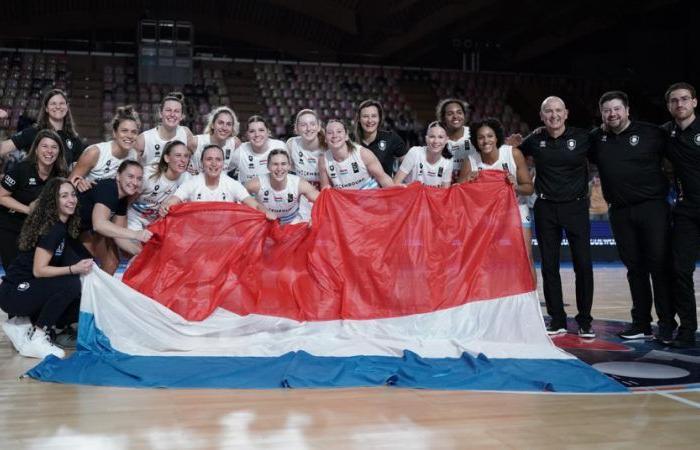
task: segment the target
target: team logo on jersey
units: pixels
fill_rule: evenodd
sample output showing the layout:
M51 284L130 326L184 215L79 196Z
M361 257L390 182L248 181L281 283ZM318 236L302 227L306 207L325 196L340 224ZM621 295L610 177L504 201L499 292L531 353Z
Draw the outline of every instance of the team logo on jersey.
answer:
M539 142L539 147L541 148L545 148L546 146L546 141L543 140Z
M640 138L638 135L633 135L629 138L629 142L631 146L635 146L639 144Z
M385 140L380 140L378 146L379 150L383 152L384 151L386 150L387 144Z
M575 149L576 147L576 140L574 139L568 139L566 143L567 147L570 151Z
M72 140L68 140L67 142L66 140L66 146L67 146L69 150L71 150L73 146L73 144Z
M287 195L287 199L288 203L292 203L294 201L294 197L292 193L288 193Z
M154 191L158 191L160 187L157 183L154 188Z
M4 177L3 182L9 187L14 186L16 183L14 179L9 175L6 174Z
M438 170L437 176L440 177L442 177L444 172L444 168L442 167L441 166Z
M231 150L227 148L225 151L225 159L230 159L231 151Z
M699 146L700 146L700 133L699 133L694 136L694 143Z
M54 253L55 256L61 256L63 253L65 245L65 240L62 240L58 247L56 249Z
M601 142L607 142L607 135L603 134L601 137Z
M253 157L252 155L248 155L248 160L252 162L253 161Z
M23 292L29 289L30 285L30 283L26 282L22 282L17 286L17 290L21 292Z
M198 199L196 200L201 200L202 196L201 193L198 193L196 198Z
M359 173L359 166L357 162L352 162L351 166L353 173Z
M36 179L34 177L30 177L28 180L28 184L29 186L33 186L37 185Z
M269 195L269 190L265 190L263 194L263 196L268 197Z

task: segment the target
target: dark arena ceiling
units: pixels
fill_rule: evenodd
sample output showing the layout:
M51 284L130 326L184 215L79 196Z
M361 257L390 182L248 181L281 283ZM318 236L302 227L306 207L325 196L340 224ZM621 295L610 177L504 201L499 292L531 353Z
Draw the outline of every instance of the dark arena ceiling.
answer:
M141 19L189 20L194 26L195 53L240 58L296 60L454 68L471 67L473 54L479 54L479 69L621 76L638 74L651 69L657 72L667 56L676 62L672 77L696 77L698 72L696 58L698 2L693 0L598 0L566 2L547 0L534 2L490 0L203 0L146 1L60 0L3 1L0 19L0 44L7 48L43 48L135 53L137 23Z

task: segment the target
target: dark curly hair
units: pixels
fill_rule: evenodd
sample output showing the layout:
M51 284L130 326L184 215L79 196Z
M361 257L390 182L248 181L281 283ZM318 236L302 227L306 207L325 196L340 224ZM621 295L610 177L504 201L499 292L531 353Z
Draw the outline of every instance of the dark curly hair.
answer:
M505 143L505 132L502 123L497 119L490 117L471 124L470 129L470 140L474 148L479 152L481 152L478 146L477 133L478 130L483 127L488 127L492 129L496 135L497 147L499 147Z
M24 223L18 241L18 246L20 251L29 251L35 248L39 237L47 234L52 227L60 220L58 206L60 187L65 184L74 188L68 179L61 177L57 177L49 180L43 189L35 204ZM76 212L68 218L67 226L68 234L73 238L78 238L80 231L80 217L77 213L79 205L76 204Z

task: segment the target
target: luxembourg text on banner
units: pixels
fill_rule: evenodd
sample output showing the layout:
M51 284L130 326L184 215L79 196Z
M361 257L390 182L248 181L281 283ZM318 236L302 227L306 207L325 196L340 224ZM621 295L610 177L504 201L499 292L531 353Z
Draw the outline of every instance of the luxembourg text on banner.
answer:
M472 389L583 392L624 392L625 388L553 345L546 335L538 301L530 274L513 191L501 171L484 171L477 182L443 190L415 184L408 187L370 191L324 191L313 208L313 228L303 224L282 226L266 221L260 212L231 203L193 203L174 208L167 218L151 226L155 236L124 275L124 283L97 270L83 279L78 351L64 361L51 356L29 372L33 378L59 382L144 387L228 387L233 388L393 386L439 389Z

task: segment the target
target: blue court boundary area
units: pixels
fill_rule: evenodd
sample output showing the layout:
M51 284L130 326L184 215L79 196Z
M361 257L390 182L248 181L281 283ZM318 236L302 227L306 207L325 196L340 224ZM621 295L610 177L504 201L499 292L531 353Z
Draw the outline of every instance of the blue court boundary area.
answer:
M405 351L401 357L374 356L324 357L315 356L303 351L292 352L276 357L196 357L174 356L132 356L113 350L108 338L95 326L93 315L81 312L78 349L72 356L64 360L50 356L26 373L37 380L61 383L146 388L225 388L248 389L297 388L340 388L382 386L444 390L471 390L586 393L628 393L628 389L577 359L552 360L530 359L490 359L483 355L474 357L464 352L460 358L422 358L413 352Z

